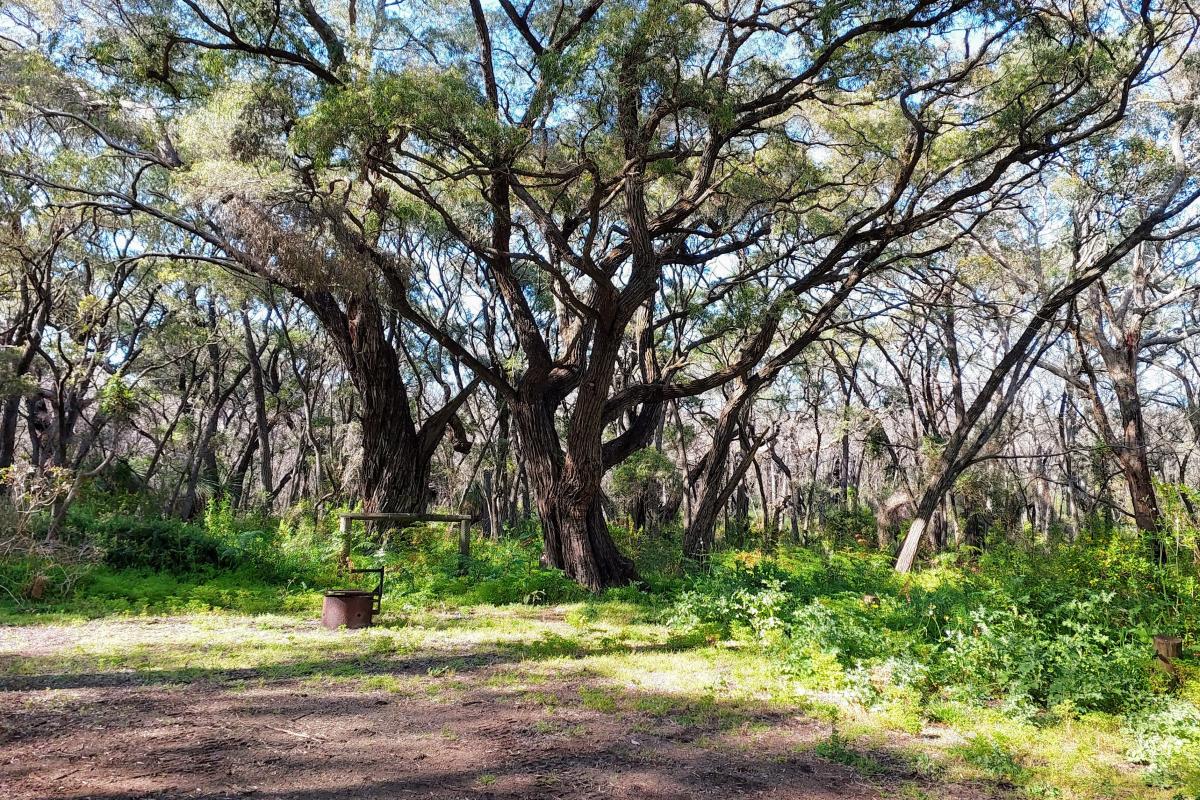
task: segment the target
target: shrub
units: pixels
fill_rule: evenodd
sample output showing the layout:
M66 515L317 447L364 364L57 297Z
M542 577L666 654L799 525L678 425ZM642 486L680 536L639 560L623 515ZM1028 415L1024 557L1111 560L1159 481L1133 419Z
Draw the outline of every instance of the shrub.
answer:
M975 735L967 743L956 748L957 753L968 763L993 777L1011 782L1015 782L1024 776L1025 770L1011 743L1003 737L991 735Z
M392 538L389 551L381 557L388 572L388 593L392 596L404 596L415 602L439 601L466 605L479 603L498 604L552 604L583 599L587 593L559 571L540 566L540 542L532 537L480 542L473 545L471 557L466 565L466 574L460 575L457 539L442 524L414 525Z
M232 554L221 542L199 527L176 520L164 519L146 519L122 516L90 521L90 528L87 533L105 553L105 564L118 569L129 568L184 573L216 567L233 566Z
M1136 763L1148 765L1147 781L1153 785L1162 786L1180 785L1191 796L1200 795L1200 709L1188 702L1164 697L1145 710L1134 715L1127 723L1124 731L1132 742L1128 755Z
M872 510L863 504L853 508L835 507L828 512L825 519L825 527L835 543L843 545L852 545L864 546L876 540L876 519Z
M256 614L304 611L310 614L320 607L319 594L302 586L267 583L246 569L207 574L173 574L169 572L131 569L117 570L101 567L80 584L80 592L86 599L47 609L79 613L86 615L192 613L219 611Z
M1196 624L1188 600L1195 585L1183 574L1166 572L1146 561L1142 550L1116 534L1058 550L1033 552L1006 546L988 553L978 565L952 558L916 576L896 576L886 558L849 549L825 554L789 549L769 558L748 552L716 555L706 572L687 578L666 619L675 627L744 636L774 650L785 671L810 682L819 677L874 702L879 690L861 686L865 676L890 675L889 682L927 697L938 692L976 703L999 701L1026 717L1055 707L1116 712L1139 706L1155 689L1150 663L1150 632L1179 629L1186 637ZM918 678L900 678L905 664L926 665Z
M1148 690L1146 643L1114 627L1105 610L1113 600L1111 594L1069 601L1040 616L1015 605L974 608L965 624L946 632L947 646L939 670L945 683L955 685L979 699L1000 698L1017 705L1029 703L1045 708L1069 701L1078 709L1112 711L1128 706L1143 697Z
M793 613L790 631L790 651L806 651L814 647L831 653L846 667L864 660L883 659L891 654L884 631L872 622L857 596L841 596L813 600Z
M276 582L295 580L316 581L328 576L334 562L328 552L313 547L305 540L295 541L289 536L290 526L267 519L236 518L227 500L212 500L206 509L202 525L169 518L158 519L123 515L96 515L86 506L73 511L69 521L76 538L93 543L104 555L104 563L115 569L148 570L183 575L221 570L240 570L259 579Z
M66 547L32 549L22 552L12 552L0 553L0 601L23 609L33 604L70 596L80 582L85 580L95 566L97 554L91 550Z

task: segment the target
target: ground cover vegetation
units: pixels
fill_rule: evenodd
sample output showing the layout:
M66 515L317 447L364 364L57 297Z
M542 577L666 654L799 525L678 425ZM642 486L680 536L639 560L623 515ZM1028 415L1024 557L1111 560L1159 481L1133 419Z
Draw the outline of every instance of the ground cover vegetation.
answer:
M1200 663L1180 658L1178 679L1155 664L1150 637L1168 628L1192 641L1200 624L1194 572L1155 563L1129 528L1056 549L1000 541L983 553L950 552L915 575L897 575L888 557L831 532L805 547L783 544L773 553L724 547L702 570L678 559L679 527L652 541L627 541L628 529L613 534L642 564L648 584L592 594L541 563L536 527L476 547L466 574L460 574L456 538L437 525L411 528L380 550L378 540L360 531L355 563L389 567L381 641L373 633L333 640L313 629L324 586L346 583L332 574L339 545L330 525L323 531L223 517L217 505L198 524L72 518L104 535L115 527L156 547L131 557L128 547L115 548L77 577L69 593L55 592L38 601L8 599L0 608L7 632L0 679L8 691L25 690L24 675L47 691L74 675L112 674L134 683L220 680L223 685L346 682L358 691L459 697L461 665L491 663L500 651L521 675L488 679L523 685L522 698L549 679L557 686L537 704L588 709L655 733L665 723L698 737L772 730L771 714L793 713L816 721L799 748L823 761L838 764L887 792L936 795L964 785L998 796L1186 797L1198 791L1200 743ZM420 680L392 661L440 651L456 640L447 676L421 671ZM66 634L73 643L18 656L20 645ZM29 563L6 562L5 585L28 581ZM185 631L145 628L138 619L165 624L178 617ZM551 718L539 723L547 732L581 725ZM212 561L177 567L196 552L211 552ZM262 642L260 626L275 631L269 645Z
M15 0L0 8L0 685L25 711L0 719L10 741L27 742L61 708L102 710L106 692L169 711L172 687L186 686L222 726L225 706L316 695L312 722L363 716L362 694L396 693L414 719L486 748L485 721L508 709L545 752L522 773L429 756L425 788L519 795L553 774L577 795L688 792L670 769L741 777L714 792L828 791L863 780L863 796L1183 797L1200 795L1200 458L1200 321L1198 305L1200 17L1187 1L873 0L835 3L678 0L327 3L316 0ZM345 561L388 570L381 628L340 638L312 628L324 588L346 584ZM114 761L73 791L125 795L245 790L123 773ZM475 542L465 563L445 525L356 521L344 538L339 513L465 513ZM282 795L337 796L336 776L305 760ZM270 723L298 742L329 742L328 728L302 733L286 719ZM471 704L456 734L444 700ZM1166 660L1155 658L1156 635L1180 640ZM19 773L30 797L57 791ZM751 740L770 755L756 761L737 748Z

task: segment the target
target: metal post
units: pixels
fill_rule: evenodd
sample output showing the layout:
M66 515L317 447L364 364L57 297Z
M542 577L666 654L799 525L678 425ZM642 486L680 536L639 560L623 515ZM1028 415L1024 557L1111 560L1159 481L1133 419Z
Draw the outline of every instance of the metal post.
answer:
M459 554L458 575L466 575L470 554L470 519L464 518L459 521Z

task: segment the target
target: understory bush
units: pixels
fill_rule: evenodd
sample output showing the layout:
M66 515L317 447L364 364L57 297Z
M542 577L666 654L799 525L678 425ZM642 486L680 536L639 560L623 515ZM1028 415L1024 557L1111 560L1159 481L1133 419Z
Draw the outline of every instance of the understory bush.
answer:
M976 718L997 719L958 750L964 762L988 775L1009 782L1033 781L1008 741L994 738L1012 725L1048 725L1063 720L1114 719L1129 747L1128 759L1146 766L1145 781L1181 797L1200 797L1200 670L1184 658L1173 678L1155 663L1152 637L1159 632L1181 635L1189 652L1197 648L1200 620L1194 564L1154 565L1136 534L1112 529L1066 546L1028 549L1012 545L995 546L979 557L947 553L918 574L898 576L887 558L858 549L822 553L803 549L784 550L766 558L758 553L727 552L714 555L705 571L686 578L664 618L675 628L742 640L743 647L757 647L802 689L838 693L848 702L863 706L886 727L918 734L929 720L946 722L949 716L970 727ZM1029 796L1043 796L1030 783Z
M430 523L411 527L390 536L387 551L359 555L358 566L381 565L387 568L389 596L414 604L438 602L460 605L481 604L551 604L583 599L587 593L557 570L545 568L540 563L541 546L540 537L512 537L494 541L477 541L472 547L471 556L460 568L456 528L452 533L444 524Z
M70 595L82 581L86 581L98 562L98 554L86 548L44 548L24 548L16 552L0 552L0 603L19 609L31 608L43 600Z
M62 607L79 590L91 600L98 589L110 590L124 581L133 608L145 610L162 601L162 611L176 611L187 605L174 595L155 590L146 598L137 596L137 587L156 582L150 576L162 574L164 579L198 587L234 574L242 585L290 586L302 589L328 584L332 579L335 544L331 534L316 530L329 524L300 523L291 515L281 520L235 516L227 500L210 502L201 520L194 522L126 513L126 506L118 506L122 514L104 510L105 504L77 503L71 510L59 538L46 537L44 519L33 517L27 535L6 538L0 551L0 597L11 609ZM196 608L239 606L227 597L212 601L193 595ZM122 592L116 592L115 606L123 607Z
M853 549L823 554L807 550L788 550L771 557L733 552L715 556L706 572L689 578L667 617L672 626L750 640L772 650L788 672L808 680L818 676L853 690L865 677L888 673L893 684L919 692L925 701L937 697L995 704L1032 716L1052 709L1115 712L1141 707L1165 682L1152 663L1151 636L1169 630L1195 642L1197 629L1194 575L1176 568L1162 568L1147 562L1134 537L1112 536L1101 541L1079 543L1068 549L1031 552L1012 547L993 549L977 563L961 565L952 557L919 575L895 575L886 558Z
M92 515L87 508L72 514L70 524L78 537L91 542L103 553L104 563L113 568L168 572L181 575L218 571L240 571L266 581L315 580L333 565L329 556L309 546L291 547L288 526L273 520L235 517L227 500L209 502L201 523L190 523L175 519L116 515Z
M1176 786L1183 789L1189 796L1200 796L1200 710L1192 703L1174 698L1161 698L1146 709L1131 716L1126 725L1125 732L1132 742L1129 754L1130 760L1148 766L1147 778L1151 784L1165 787Z
M1067 702L1080 709L1118 711L1141 700L1149 689L1148 640L1134 632L1116 626L1109 611L1115 594L1109 592L1068 601L1039 614L1009 602L1010 598L991 598L994 605L982 604L971 609L946 635L937 668L944 683L982 700L1000 699L1013 706L1030 705L1047 709Z
M88 521L85 531L103 552L105 564L117 569L129 568L182 573L219 567L234 567L233 551L201 527L176 520L115 516Z
M174 574L170 572L99 567L79 586L79 600L50 605L41 610L93 617L115 614L150 614L203 613L218 611L248 614L315 613L320 609L320 592L298 580L285 583L269 581L247 569L208 573Z

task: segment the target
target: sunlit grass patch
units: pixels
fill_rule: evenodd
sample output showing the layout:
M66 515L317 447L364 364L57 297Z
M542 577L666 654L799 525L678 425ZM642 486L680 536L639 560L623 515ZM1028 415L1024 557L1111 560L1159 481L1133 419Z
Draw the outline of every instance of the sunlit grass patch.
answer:
M680 708L680 699L669 695L648 694L635 697L632 705L633 709L639 712L657 716L668 716Z
M884 766L874 757L853 747L844 737L835 732L828 737L816 743L812 748L812 752L824 759L852 768L856 772L862 775L876 775L884 772Z
M578 691L580 701L585 708L604 713L615 713L619 710L617 701L610 692L603 689L580 687Z
M384 691L392 694L404 696L415 696L416 692L412 679L407 676L398 676L390 674L383 674L369 676L361 679L358 684L359 688L364 691Z
M590 732L587 724L570 719L557 717L554 708L546 709L546 716L536 721L527 728L528 733L535 736L545 738L569 739L584 737Z
M506 649L523 659L536 660L578 656L586 653L586 648L582 641L574 636L564 636L552 631L542 631L536 639L506 643Z
M1026 771L1022 763L1023 758L1016 748L1013 742L1006 737L996 735L976 734L965 744L953 747L951 753L959 757L967 764L978 769L986 777L1015 783L1025 777Z
M484 687L495 689L514 689L526 686L538 679L514 668L499 669L484 677L482 683Z
M524 704L540 706L547 709L554 709L558 707L562 704L562 699L556 694L552 692L533 690L535 691L526 691L519 695L518 701Z
M209 618L191 617L162 621L107 621L65 628L70 641L54 652L0 656L0 675L39 675L67 677L84 674L134 673L142 680L159 683L205 679L221 680L242 677L235 673L250 670L274 679L318 674L343 675L358 673L376 661L398 660L412 652L416 642L407 634L399 635L382 631L331 633L312 626L297 626L293 619L288 627L273 619L264 624L253 618L226 618L224 625L214 626Z
M1077 717L1047 717L1037 723L1012 719L999 709L974 707L955 703L931 705L931 713L960 738L959 742L947 741L940 762L955 779L985 779L1018 786L1028 797L1083 798L1177 798L1186 796L1147 784L1145 773L1130 762L1126 754L1126 742L1120 732L1119 720L1111 715L1092 713Z
M577 604L568 611L565 617L567 622L578 627L605 626L623 630L640 623L652 623L657 615L657 610L647 604L637 604L626 600L597 598Z
M312 613L263 615L203 614L168 618L120 617L54 627L53 644L12 646L0 635L0 677L107 675L165 687L209 680L242 696L284 680L314 691L378 692L441 705L484 702L525 708L524 731L543 737L584 737L579 708L606 716L585 716L591 726L625 725L630 731L680 737L696 747L751 748L758 733L795 731L805 758L814 754L868 777L886 775L891 796L919 797L920 786L901 782L918 775L928 780L971 781L1032 797L1169 799L1179 788L1147 785L1147 767L1131 762L1123 717L1095 712L1079 713L1066 705L1035 713L928 688L929 682L897 679L903 663L864 659L857 663L819 644L789 650L786 664L778 655L787 643L745 628L739 638L667 625L653 606L624 599L579 601L552 606L428 605L392 603L375 629L325 632ZM921 576L913 588L945 588L951 577ZM857 594L841 599L852 618L863 603ZM893 599L871 615L896 614Z

